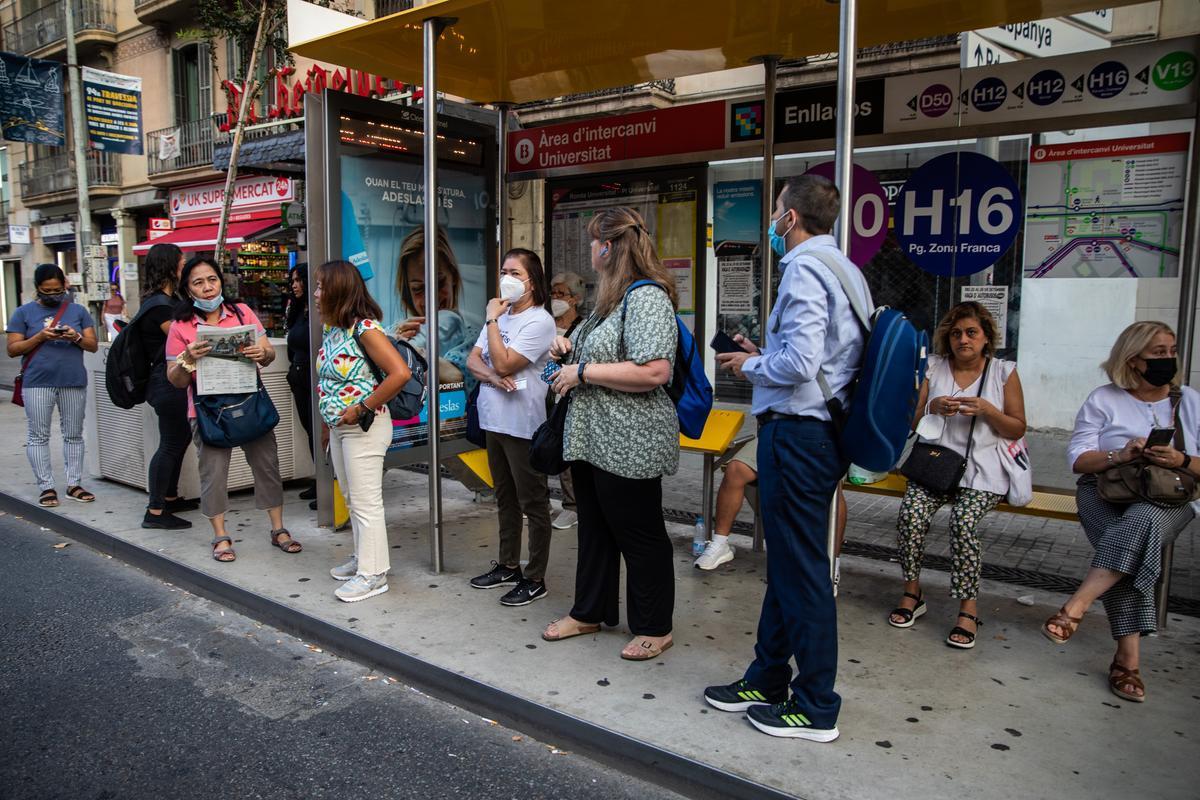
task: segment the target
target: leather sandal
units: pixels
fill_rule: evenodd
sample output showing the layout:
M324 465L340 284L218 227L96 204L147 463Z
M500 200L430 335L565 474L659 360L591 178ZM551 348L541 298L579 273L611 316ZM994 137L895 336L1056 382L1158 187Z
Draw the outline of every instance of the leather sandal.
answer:
M923 592L919 595L915 595L909 592L904 592L903 596L917 601L916 606L912 609L902 607L898 607L889 612L888 617L888 621L891 626L902 629L911 627L914 625L917 618L925 614L927 610L927 606L923 598ZM899 616L903 618L903 623L898 623L892 619L893 616Z
M212 556L214 560L224 563L232 562L236 560L236 555L232 548L232 540L230 536L226 535L213 538L211 543L213 547ZM217 550L216 547L221 542L229 543L229 548L222 550Z
M1042 625L1040 630L1045 637L1058 644L1065 644L1076 631L1082 618L1068 616L1064 605L1056 614L1052 616ZM1066 632L1065 636L1058 636L1049 629L1050 624L1055 626Z
M1114 659L1109 669L1109 687L1113 694L1122 699L1132 702L1141 703L1145 701L1145 684L1140 678L1140 670L1136 669L1131 670L1119 664ZM1142 694L1134 694L1129 690L1135 688L1141 690Z
M285 528L281 528L276 530L271 531L270 538L272 546L277 547L286 553L299 553L302 549L302 545L291 536L289 531ZM288 536L288 540L283 542L279 542L284 535Z
M949 646L960 649L970 649L974 647L976 642L977 632L969 631L960 626L955 626L947 636L946 643ZM973 621L977 627L982 627L983 623L979 617L968 613L959 611L958 617L962 617ZM958 636L967 641L956 641L953 637Z
M646 637L637 637L625 647L635 646L637 650L634 654L627 653L624 648L620 654L621 659L635 661L645 661L655 658L673 646L673 639L669 638L660 645Z
M601 624L582 623L572 618L562 618L554 620L546 626L542 634L542 639L546 641L558 641L578 636L598 633L601 629ZM563 623L568 619L575 624L574 628L566 628ZM551 634L551 627L556 628L556 634Z

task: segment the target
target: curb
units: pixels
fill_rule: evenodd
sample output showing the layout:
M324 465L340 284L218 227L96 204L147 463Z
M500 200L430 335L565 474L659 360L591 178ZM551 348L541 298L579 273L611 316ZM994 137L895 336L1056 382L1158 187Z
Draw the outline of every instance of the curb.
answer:
M613 769L691 797L757 800L791 800L798 797L743 778L569 714L552 709L436 665L189 566L168 557L0 491L0 508L63 534L102 553L111 556L192 593L230 607L258 621L308 641L318 643L337 654L379 669L433 697L542 739L567 744L574 750Z

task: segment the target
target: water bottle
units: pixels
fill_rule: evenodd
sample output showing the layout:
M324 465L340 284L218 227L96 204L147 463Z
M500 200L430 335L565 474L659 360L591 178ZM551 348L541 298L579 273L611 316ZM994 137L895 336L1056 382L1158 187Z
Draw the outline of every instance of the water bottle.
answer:
M692 548L694 556L699 556L703 554L705 550L707 542L707 532L704 523L703 517L697 517L695 522Z

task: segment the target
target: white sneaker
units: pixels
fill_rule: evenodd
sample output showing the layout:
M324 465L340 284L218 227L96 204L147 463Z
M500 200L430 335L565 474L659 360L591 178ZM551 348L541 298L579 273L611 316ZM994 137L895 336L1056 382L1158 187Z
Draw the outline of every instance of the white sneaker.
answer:
M704 570L711 570L734 559L734 550L727 540L719 543L711 539L706 545L704 553L698 557L694 563L695 567Z
M555 517L552 523L553 528L561 530L569 529L577 524L577 514L574 510L564 509Z
M340 600L347 602L357 602L388 591L387 577L385 572L377 575L367 575L359 574L350 579L341 586L335 590L335 596Z
M330 574L333 579L340 581L347 581L353 578L357 573L357 558L352 556L349 561L344 564L330 569Z

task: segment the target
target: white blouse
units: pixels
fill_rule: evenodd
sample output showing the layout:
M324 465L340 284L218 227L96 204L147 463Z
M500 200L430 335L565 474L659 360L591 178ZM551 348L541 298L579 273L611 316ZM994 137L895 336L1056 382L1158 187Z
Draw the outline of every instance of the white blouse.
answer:
M1171 405L1169 397L1152 403L1137 399L1130 392L1110 383L1099 387L1092 392L1079 410L1068 448L1068 467L1074 470L1074 464L1083 453L1094 451L1120 450L1132 439L1146 437L1154 427L1171 427ZM1196 444L1200 439L1200 392L1184 385L1179 412L1179 423L1182 427L1186 452L1196 454Z

